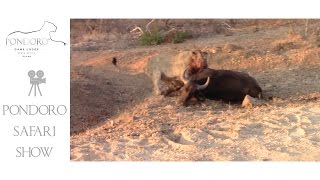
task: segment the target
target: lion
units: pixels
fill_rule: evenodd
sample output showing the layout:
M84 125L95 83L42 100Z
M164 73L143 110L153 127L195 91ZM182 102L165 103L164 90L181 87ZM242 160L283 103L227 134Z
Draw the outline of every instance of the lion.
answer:
M177 53L175 51L162 53L150 59L148 63L145 68L145 72L152 80L154 88L154 93L157 95L169 95L170 93L178 91L185 84L181 81L181 77L186 69L188 69L189 76L203 70L204 69L208 68L208 53L204 51L200 50L195 50L193 51L185 51ZM165 84L164 86L160 84Z

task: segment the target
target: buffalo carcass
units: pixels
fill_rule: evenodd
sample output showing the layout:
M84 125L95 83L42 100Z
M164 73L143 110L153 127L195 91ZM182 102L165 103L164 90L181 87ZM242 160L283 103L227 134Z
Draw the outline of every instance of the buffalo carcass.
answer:
M186 69L182 78L185 85L181 90L180 101L183 105L187 106L189 101L192 97L196 97L199 101L202 98L206 98L214 100L222 100L228 102L242 102L245 96L248 95L255 98L262 98L262 89L254 78L248 75L247 73L228 70L216 70L208 68L186 77L187 71Z

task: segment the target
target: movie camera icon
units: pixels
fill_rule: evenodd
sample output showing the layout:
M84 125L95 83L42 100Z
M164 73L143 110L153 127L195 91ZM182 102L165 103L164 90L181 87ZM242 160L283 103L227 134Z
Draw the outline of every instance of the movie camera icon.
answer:
M41 91L39 85L39 84L46 83L46 78L43 78L44 74L45 73L41 70L38 70L36 73L34 70L30 70L28 73L28 75L30 79L30 84L32 85L29 92L29 97L32 91L33 88L34 90L34 96L38 95L37 94L37 88L40 94L41 97L42 95ZM35 77L36 76L38 77Z

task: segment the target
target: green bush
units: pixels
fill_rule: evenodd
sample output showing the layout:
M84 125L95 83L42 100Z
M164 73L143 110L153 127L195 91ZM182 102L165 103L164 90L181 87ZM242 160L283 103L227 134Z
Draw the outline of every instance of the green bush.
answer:
M161 44L164 40L164 38L162 36L159 31L152 31L151 33L147 32L142 35L139 40L141 45L156 45Z
M173 38L173 41L171 41L175 44L177 43L181 43L183 42L187 39L192 37L191 32L189 31L177 31Z
M164 42L165 40L165 36L162 34L161 34L159 30L152 30L154 31L144 33L139 39L141 45L147 46L150 45L158 45ZM192 37L192 35L190 31L178 31L176 32L175 32L172 38L172 43L176 44L177 43L181 43L188 39Z

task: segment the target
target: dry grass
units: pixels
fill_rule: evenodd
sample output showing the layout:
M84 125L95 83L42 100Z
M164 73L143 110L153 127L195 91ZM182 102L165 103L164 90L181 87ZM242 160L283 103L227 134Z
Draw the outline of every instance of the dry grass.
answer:
M294 34L290 33L288 33L288 36L286 38L278 40L274 40L276 41L272 42L272 46L274 51L284 51L288 50L295 49L299 48L299 45L301 48L301 44L305 42L304 41L301 35Z

